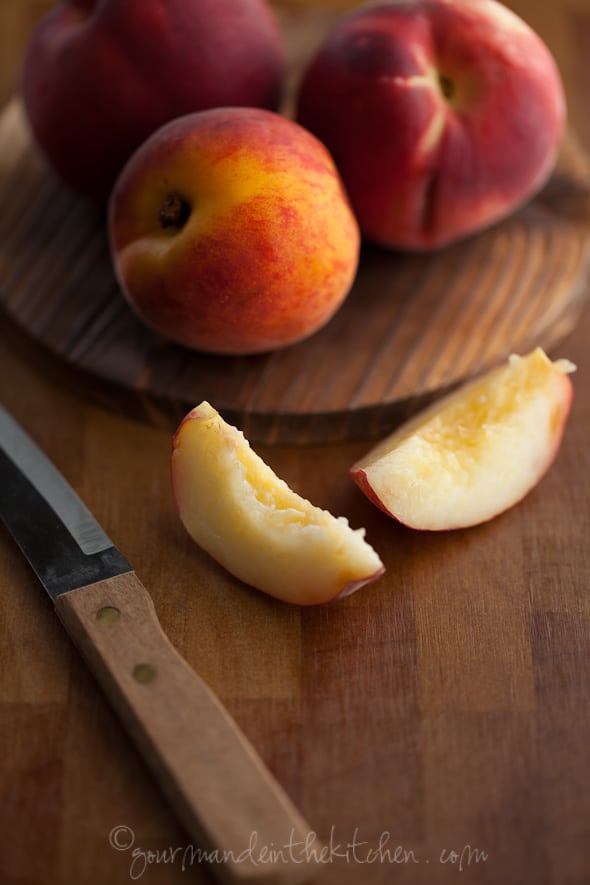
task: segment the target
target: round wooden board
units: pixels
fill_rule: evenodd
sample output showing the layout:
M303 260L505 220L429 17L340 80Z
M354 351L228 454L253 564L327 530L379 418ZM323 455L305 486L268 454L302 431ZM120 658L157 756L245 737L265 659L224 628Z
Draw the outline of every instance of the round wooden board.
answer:
M587 293L590 261L590 177L586 158L569 132L557 168L544 192L508 220L457 245L430 255L405 255L365 246L356 283L343 307L327 327L303 343L271 354L252 357L218 357L189 351L160 339L140 323L119 293L111 267L103 216L64 189L51 175L33 145L17 99L0 116L0 303L14 333L25 333L32 359L56 369L85 395L128 414L173 429L187 411L204 398L258 443L319 443L378 437L440 392L504 359L511 352L525 353L537 344L550 350L573 328ZM293 31L295 54L304 43L309 53L314 21L308 17L302 29Z

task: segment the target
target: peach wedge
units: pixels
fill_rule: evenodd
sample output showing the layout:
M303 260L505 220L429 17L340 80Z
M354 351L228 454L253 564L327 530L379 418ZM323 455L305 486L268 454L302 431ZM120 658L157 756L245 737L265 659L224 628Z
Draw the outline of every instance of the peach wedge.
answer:
M251 448L243 433L225 422L213 407L204 401L184 418L174 436L172 456L172 482L175 501L182 523L194 541L238 579L280 600L301 605L324 603L350 594L383 573L384 568L379 557L364 539L364 529L352 530L344 517L337 518L292 491Z
M367 496L384 511L406 525L418 529L441 530L471 526L488 520L516 504L537 484L557 454L574 391L568 374L576 369L568 360L551 361L539 347L524 357L512 355L506 363L461 386L405 423L355 464L350 471L352 477Z

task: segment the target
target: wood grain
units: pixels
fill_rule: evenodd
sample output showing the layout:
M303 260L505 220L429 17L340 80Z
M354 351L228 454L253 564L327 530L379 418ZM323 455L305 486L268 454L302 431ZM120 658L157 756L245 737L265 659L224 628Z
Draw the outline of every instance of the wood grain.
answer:
M556 172L542 193L513 217L463 242L430 255L405 255L365 245L355 283L343 307L326 327L306 341L274 353L252 357L221 357L190 351L163 340L142 325L122 297L114 278L102 214L80 201L55 180L32 145L19 102L14 101L0 119L0 198L6 209L0 217L0 304L12 322L38 345L29 355L87 396L93 395L118 410L173 430L194 404L206 399L257 443L323 443L379 436L441 392L499 362L512 352L525 353L537 345L553 349L574 326L585 301L590 263L590 164L572 131L568 132ZM291 67L289 97L295 88L300 70L337 13L329 9L300 11L283 9L281 22L288 41Z
M0 400L31 433L74 486L140 574L154 601L160 622L177 649L210 683L319 837L344 851L355 835L374 846L388 832L390 846L415 853L370 864L335 854L321 869L313 885L586 885L590 880L590 628L589 619L590 555L590 315L587 306L558 350L577 364L573 409L557 460L539 486L516 508L484 526L447 534L417 533L396 525L370 504L347 478L347 469L367 448L363 441L316 446L261 446L258 451L296 490L365 529L388 569L379 582L334 605L303 611L263 597L228 576L191 543L176 519L169 486L169 431L130 420L74 396L40 370L11 328L0 333ZM130 885L131 850L154 852L191 843L56 617L53 607L7 534L0 531L0 881L9 885ZM590 151L589 98L590 0L515 0L511 5L539 30L554 51L565 79L571 126ZM0 4L1 94L9 98L28 28L47 0L5 0ZM141 885L211 885L210 875L197 863L185 870L160 858L141 871ZM122 824L135 833L132 849L116 851L108 841L113 828ZM487 852L485 861L464 852L462 869L451 853L467 846ZM298 15L301 0L282 1Z

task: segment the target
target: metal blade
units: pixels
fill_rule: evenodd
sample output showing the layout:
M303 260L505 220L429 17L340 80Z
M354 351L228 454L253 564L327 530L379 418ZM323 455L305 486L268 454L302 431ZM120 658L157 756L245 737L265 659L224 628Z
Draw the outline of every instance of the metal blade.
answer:
M75 492L55 467L4 408L0 405L0 516L53 600L61 593L132 570L130 565L116 548Z

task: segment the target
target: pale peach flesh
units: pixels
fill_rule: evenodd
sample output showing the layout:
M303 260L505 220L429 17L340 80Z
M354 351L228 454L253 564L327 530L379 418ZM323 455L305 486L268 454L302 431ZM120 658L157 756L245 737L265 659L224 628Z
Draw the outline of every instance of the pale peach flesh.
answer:
M364 538L364 529L351 529L347 521L315 506L291 490L251 448L243 433L225 422L215 409L204 401L185 417L174 436L172 456L172 479L174 496L180 519L192 539L233 575L247 584L283 601L303 605L323 603L347 596L382 574L384 570L381 560Z
M419 529L440 530L471 526L488 520L516 504L538 483L556 456L570 408L573 390L569 374L575 367L567 360L552 361L538 348L525 357L512 356L507 363L462 386L405 423L370 451L351 468L351 476L371 501L387 513L408 526Z

